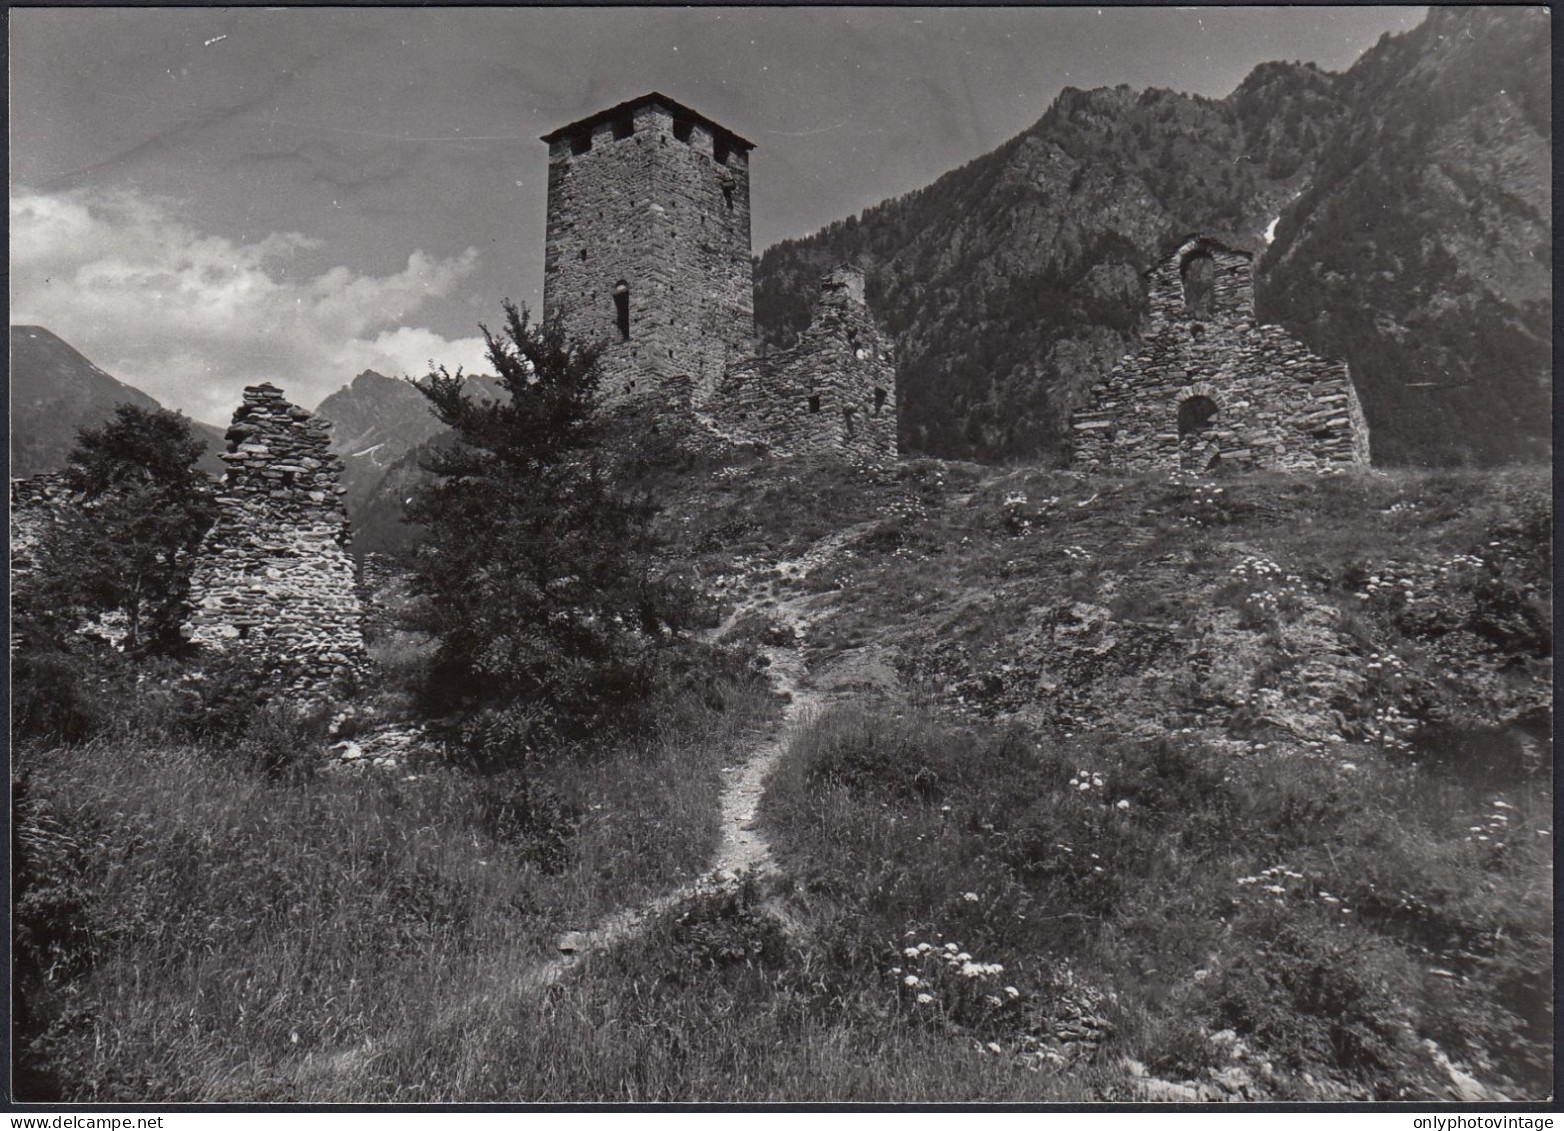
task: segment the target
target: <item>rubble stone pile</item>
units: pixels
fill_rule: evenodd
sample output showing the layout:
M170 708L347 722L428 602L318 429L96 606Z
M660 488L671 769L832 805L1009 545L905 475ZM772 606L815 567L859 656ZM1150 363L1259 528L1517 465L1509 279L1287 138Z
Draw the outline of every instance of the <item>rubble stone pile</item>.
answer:
M192 616L186 627L191 642L216 652L247 655L267 666L295 697L325 699L345 689L359 674L365 659L361 607L348 545L349 528L339 486L342 463L328 448L327 425L285 399L276 386L249 386L228 430L227 473L217 501L220 515L202 545L191 583Z

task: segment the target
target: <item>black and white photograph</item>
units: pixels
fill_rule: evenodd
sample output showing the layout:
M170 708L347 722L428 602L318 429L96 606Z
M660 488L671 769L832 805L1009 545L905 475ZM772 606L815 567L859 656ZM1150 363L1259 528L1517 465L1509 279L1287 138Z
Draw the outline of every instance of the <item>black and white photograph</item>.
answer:
M114 7L9 8L10 1107L38 1111L594 1105L623 1109L982 1105L1135 1116L1241 1105L1395 1113L1554 1110L1552 16L1545 6L368 6Z

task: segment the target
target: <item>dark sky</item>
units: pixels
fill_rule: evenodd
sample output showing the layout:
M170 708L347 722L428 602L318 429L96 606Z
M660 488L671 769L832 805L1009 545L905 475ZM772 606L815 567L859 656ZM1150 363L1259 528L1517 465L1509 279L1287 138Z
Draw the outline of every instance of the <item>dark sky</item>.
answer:
M756 141L751 177L756 251L925 184L1032 125L1064 86L1159 86L1221 98L1262 60L1307 60L1341 71L1385 31L1402 32L1422 20L1424 8L1334 8L1134 8L174 9L15 9L11 11L12 321L44 323L113 374L202 419L225 422L243 384L269 378L309 406L365 368L422 373L428 360L477 364L476 322L497 322L502 297L539 306L546 165L544 131L656 88Z

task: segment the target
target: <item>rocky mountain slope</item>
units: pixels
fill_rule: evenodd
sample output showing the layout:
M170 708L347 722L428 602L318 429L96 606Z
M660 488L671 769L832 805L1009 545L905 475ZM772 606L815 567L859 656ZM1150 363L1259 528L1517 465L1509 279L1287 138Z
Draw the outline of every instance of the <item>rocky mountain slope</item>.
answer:
M365 370L346 386L322 400L315 413L331 423L331 450L344 461L342 484L347 490L344 500L351 515L357 517L387 474L407 453L442 430L442 426L429 409L428 400L408 382Z
M81 428L98 426L109 419L118 405L129 404L149 410L161 407L154 398L108 374L48 329L40 326L18 325L10 329L10 382L11 476L24 477L63 467ZM192 422L192 432L208 446L200 465L209 472L220 473L223 468L215 453L222 450L222 430L199 422Z
M1341 76L1293 64L1264 63L1224 100L1211 100L1158 90L1065 90L1041 121L1006 144L924 189L765 252L756 272L757 321L767 343L785 346L804 323L814 277L837 261L856 258L867 270L870 305L898 342L902 440L908 453L991 459L1058 456L1063 421L1093 380L1135 345L1144 298L1140 275L1172 241L1196 229L1262 252L1273 230L1279 246L1257 264L1264 316L1292 329L1318 348L1352 360L1382 461L1437 462L1539 452L1549 429L1535 392L1547 377L1545 300L1548 188L1546 17L1513 9L1445 9L1409 35L1387 39ZM1495 438L1475 446L1454 427L1463 401L1449 396L1431 413L1427 393L1400 393L1417 380L1471 383L1469 396L1498 402L1482 419ZM1367 259L1358 233L1372 213L1381 230Z
M1551 266L1550 86L1545 45L1552 29L1544 9L1433 8L1426 23L1404 36L1384 39L1341 79L1342 95L1352 112L1321 152L1310 186L1283 217L1260 278L1259 305L1319 350L1350 360L1375 434L1376 455L1381 462L1495 463L1548 457Z
M314 411L331 425L331 447L345 462L342 483L347 489L344 499L352 525L353 552L399 555L411 549L416 532L401 521L405 502L426 475L421 466L430 445L441 443L451 435L431 412L428 401L411 383L366 370L348 385L322 400ZM493 395L497 387L492 377L477 374L469 378L471 391L480 398Z

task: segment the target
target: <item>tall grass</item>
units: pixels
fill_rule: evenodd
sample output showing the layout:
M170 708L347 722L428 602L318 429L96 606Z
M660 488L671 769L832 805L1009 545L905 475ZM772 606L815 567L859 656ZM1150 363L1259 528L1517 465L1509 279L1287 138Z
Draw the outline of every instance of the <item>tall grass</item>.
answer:
M19 877L16 913L25 1015L18 1049L20 1098L96 1100L230 1100L287 1094L303 1060L409 1033L473 994L507 966L551 954L556 935L699 873L715 843L720 770L769 710L769 696L755 685L733 685L714 704L707 695L679 697L654 733L537 770L526 782L477 778L439 765L391 775L278 777L222 748L125 737L18 752L15 821ZM562 859L546 853L511 820L506 801L522 788L548 796L567 837Z
M1427 769L1400 768L1362 750L1354 771L1300 754L1238 759L1185 740L1035 739L1022 730L954 728L913 712L875 713L848 707L819 720L790 750L774 778L764 810L814 920L841 924L837 953L866 979L901 964L904 939L953 940L981 961L1001 963L1016 986L1041 998L1057 991L1062 969L1101 989L1117 1049L1168 1073L1197 1076L1225 1062L1210 1034L1232 1029L1274 1073L1262 1084L1275 1097L1320 1098L1305 1073L1365 1098L1435 1098L1448 1086L1421 1042L1429 1038L1520 1098L1543 1098L1551 1087L1551 804L1546 775L1485 783L1482 789ZM1011 1040L1027 1031L1024 1015L1003 1023L978 1011L966 1027L982 1040L1008 1027Z

